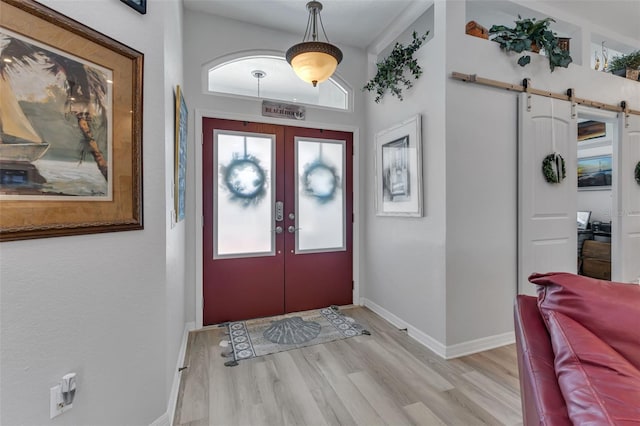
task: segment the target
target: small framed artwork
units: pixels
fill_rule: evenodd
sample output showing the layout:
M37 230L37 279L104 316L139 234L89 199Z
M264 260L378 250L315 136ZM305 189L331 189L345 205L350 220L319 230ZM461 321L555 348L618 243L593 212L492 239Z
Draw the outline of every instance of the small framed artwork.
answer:
M0 38L2 46L2 64L0 68L0 207L0 241L4 241L142 229L142 136L143 54L32 0L0 0Z
M142 14L146 14L146 8L147 0L120 0L124 3L128 5Z
M578 123L578 142L596 138L601 138L606 136L606 123L592 120L582 122Z
M183 220L185 215L186 174L187 150L186 151L187 141L188 110L179 84L176 89L175 126L175 159L174 182L175 188L174 193L176 217L176 222Z
M578 189L585 190L593 190L610 189L612 182L612 155L602 155L598 156L578 158L577 162L578 184Z
M417 115L376 134L376 142L375 173L376 181L376 213L380 216L396 216L419 217L423 216L422 189L421 119L420 115Z

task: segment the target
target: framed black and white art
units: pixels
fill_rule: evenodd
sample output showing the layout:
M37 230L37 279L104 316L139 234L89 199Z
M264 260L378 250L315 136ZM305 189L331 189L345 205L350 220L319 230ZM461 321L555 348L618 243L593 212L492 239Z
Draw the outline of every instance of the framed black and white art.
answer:
M421 217L423 213L422 192L421 116L416 115L376 134L375 176L376 180L376 213L380 216L394 216Z

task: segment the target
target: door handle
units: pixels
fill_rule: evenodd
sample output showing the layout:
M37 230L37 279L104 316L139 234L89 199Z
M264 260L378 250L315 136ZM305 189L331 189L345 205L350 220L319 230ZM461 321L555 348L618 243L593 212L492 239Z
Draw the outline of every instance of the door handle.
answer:
M283 232L283 228L280 226L276 226L276 227L273 231L277 234L281 234Z
M294 233L301 228L297 228L292 225L288 227L288 232L293 234Z

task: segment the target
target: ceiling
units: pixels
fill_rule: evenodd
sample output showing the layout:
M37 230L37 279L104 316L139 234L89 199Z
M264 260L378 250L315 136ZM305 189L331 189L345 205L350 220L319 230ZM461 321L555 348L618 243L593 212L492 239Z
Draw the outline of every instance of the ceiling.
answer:
M432 2L428 0L322 0L324 8L321 14L325 29L332 43L349 45L354 47L367 48L407 9L414 3ZM185 8L192 10L217 15L297 34L302 38L306 25L308 14L306 7L307 0L184 0ZM578 17L599 24L625 36L640 40L640 0L537 0L542 3ZM520 4L525 4L530 0L522 0Z
M337 44L344 44L365 49L409 6L416 1L413 0L322 0L323 8L321 15L325 30L330 41ZM306 7L307 0L184 0L185 7L191 10L213 14L284 31L300 35L301 42L307 24L308 14Z

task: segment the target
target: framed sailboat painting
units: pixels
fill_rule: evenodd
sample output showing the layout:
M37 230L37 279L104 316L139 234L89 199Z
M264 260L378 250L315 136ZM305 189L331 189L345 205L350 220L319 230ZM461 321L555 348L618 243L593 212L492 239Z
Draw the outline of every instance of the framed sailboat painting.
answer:
M0 168L0 241L136 229L142 229L141 170L142 54L31 0L0 0Z

